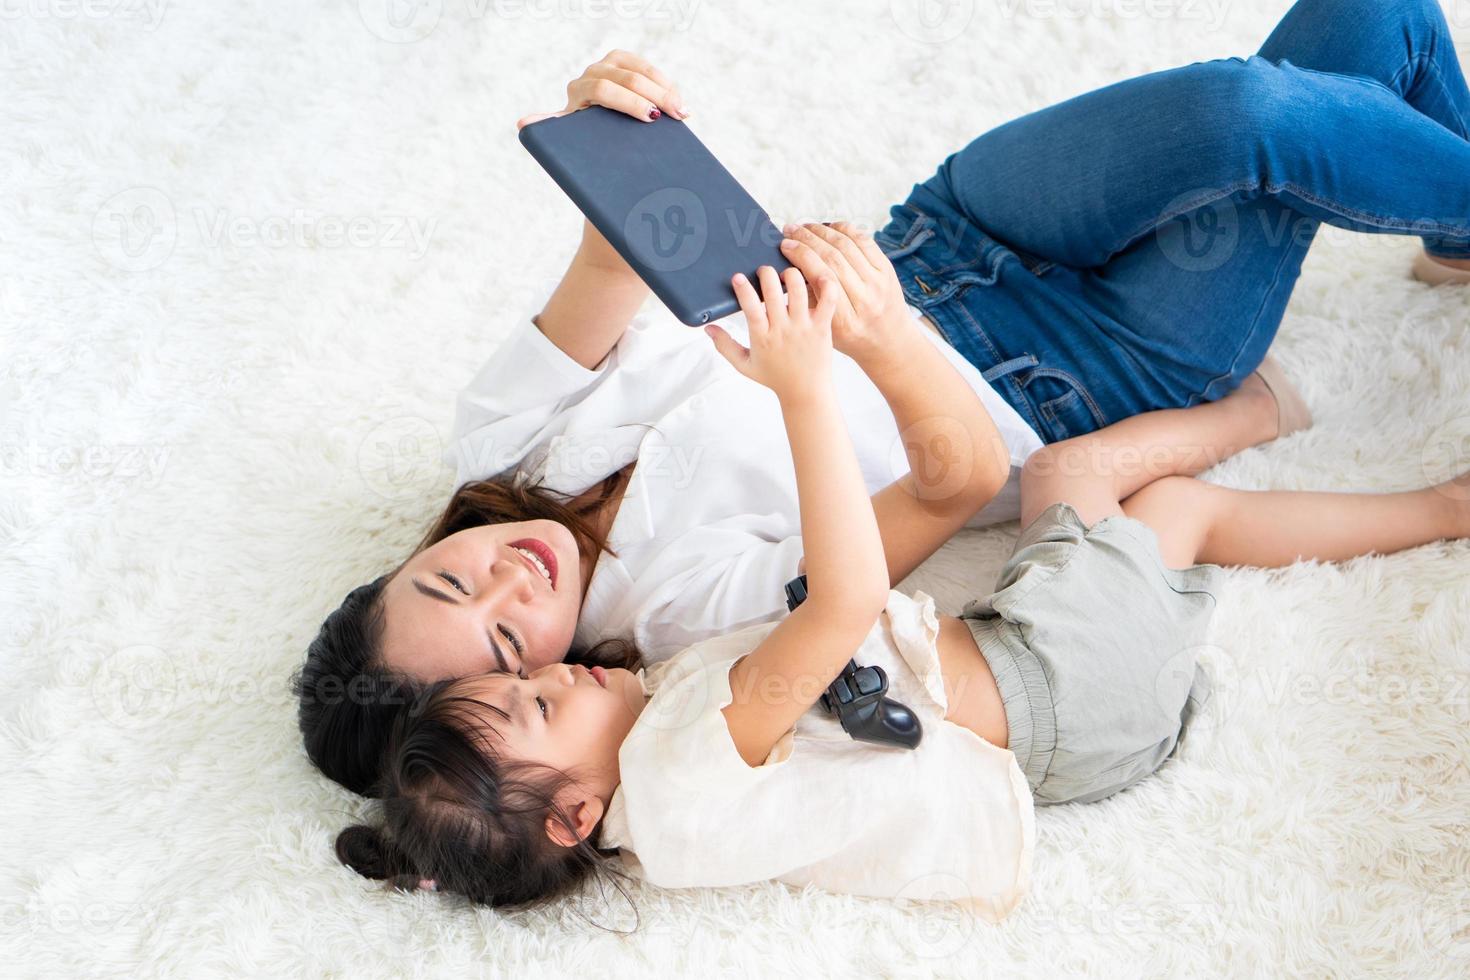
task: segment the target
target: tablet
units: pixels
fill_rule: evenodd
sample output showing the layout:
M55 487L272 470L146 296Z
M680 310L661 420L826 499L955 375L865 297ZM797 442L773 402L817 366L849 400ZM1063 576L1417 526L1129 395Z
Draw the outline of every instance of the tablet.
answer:
M756 269L765 264L781 272L790 266L778 250L782 235L765 212L684 123L667 115L648 123L604 107L592 106L521 127L519 140L580 210L681 322L696 327L739 310L730 280L738 271L757 283Z

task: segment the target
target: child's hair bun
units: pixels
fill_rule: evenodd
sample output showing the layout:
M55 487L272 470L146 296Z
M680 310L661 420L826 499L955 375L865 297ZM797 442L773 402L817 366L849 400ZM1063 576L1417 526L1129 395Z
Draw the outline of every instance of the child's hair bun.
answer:
M397 850L383 835L380 830L361 824L347 827L336 837L335 850L340 861L365 877L380 880L389 878L401 872L394 859L398 856Z

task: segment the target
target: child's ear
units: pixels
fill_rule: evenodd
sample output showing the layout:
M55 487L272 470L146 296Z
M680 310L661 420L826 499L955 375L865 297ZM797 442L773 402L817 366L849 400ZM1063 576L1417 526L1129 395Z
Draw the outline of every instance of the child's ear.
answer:
M546 822L546 834L552 842L565 847L572 847L589 837L606 811L603 801L595 795L577 795L567 799L559 799L558 812L549 813ZM571 828L566 824L570 820Z

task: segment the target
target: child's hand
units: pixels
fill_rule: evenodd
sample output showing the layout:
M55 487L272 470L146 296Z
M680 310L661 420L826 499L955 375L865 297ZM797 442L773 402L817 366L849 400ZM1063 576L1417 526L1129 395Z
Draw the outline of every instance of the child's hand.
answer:
M674 83L645 59L626 51L614 49L567 85L567 106L558 112L533 114L517 120L517 129L546 118L563 115L595 104L619 111L644 121L654 121L665 111L676 119L685 119L689 113Z
M867 367L870 359L894 352L898 338L912 333L912 318L892 263L872 238L848 222L786 224L782 252L809 280L826 275L835 279L841 288L834 314L832 330L835 348Z
M825 276L815 281L818 303L809 310L807 283L797 268L786 269L784 276L786 295L782 294L782 277L770 266L761 266L757 273L761 288L761 296L743 274L737 274L731 282L749 327L751 347L747 350L720 327L712 325L705 328L718 350L741 374L771 389L782 400L799 398L831 383L831 324L838 293L835 282Z

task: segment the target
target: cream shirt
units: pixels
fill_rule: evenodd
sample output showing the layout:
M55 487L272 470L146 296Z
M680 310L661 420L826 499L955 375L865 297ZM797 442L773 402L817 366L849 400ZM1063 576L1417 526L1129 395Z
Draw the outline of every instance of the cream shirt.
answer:
M785 612L783 585L794 576L802 551L794 469L777 398L770 391L743 377L721 358L704 332L681 325L662 306L640 313L602 364L589 371L556 347L531 321L554 286L543 285L524 318L459 396L453 434L444 457L461 482L489 477L517 467L555 490L575 495L637 458L638 462L609 538L618 556L601 556L589 584L575 639L584 646L612 636L633 640L652 664L700 640L778 618ZM850 358L834 357L834 382L868 489L875 492L906 473L909 465L892 416L877 389ZM929 329L923 331L979 394L1011 451L1010 484L971 523L975 527L1019 516L1018 469L1042 441L955 349ZM742 342L748 337L742 315L723 323Z
M651 698L619 752L621 780L602 823L599 846L620 848L628 868L660 887L726 886L772 879L857 895L966 902L992 922L1004 917L1020 902L1028 885L1035 834L1032 796L1013 754L942 718L947 710L937 650L938 623L931 597L890 592L887 609L853 659L882 666L890 679L890 696L914 709L924 728L920 745L912 751L856 742L818 705L805 714L758 768L744 763L730 738L722 711L733 699L728 671L775 627L769 623L695 645L640 675Z

